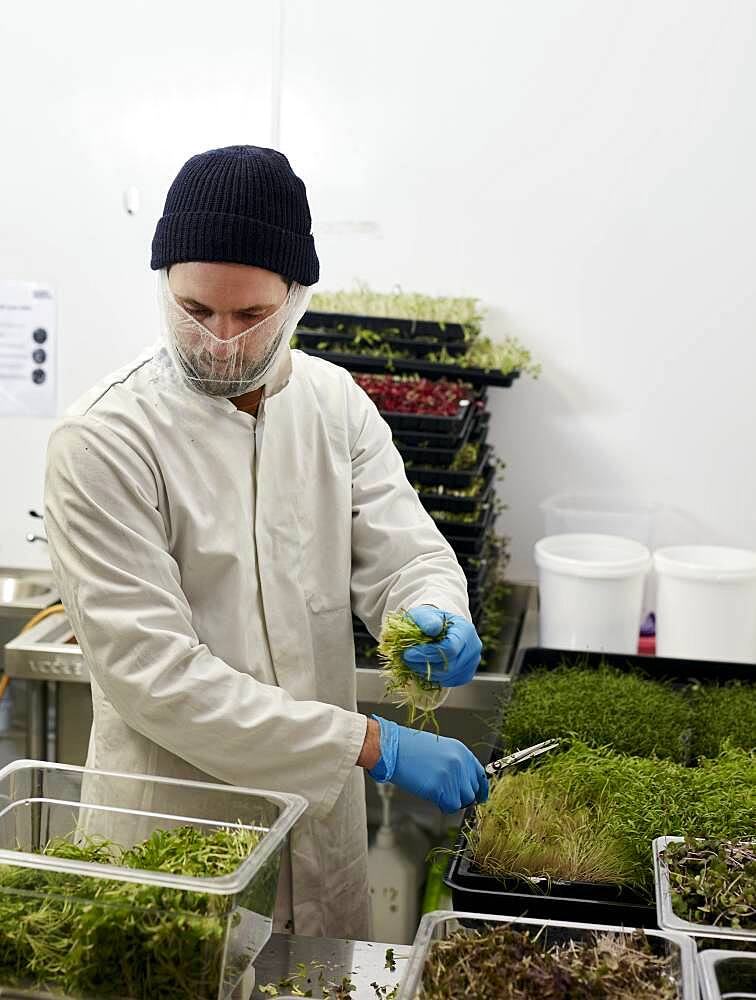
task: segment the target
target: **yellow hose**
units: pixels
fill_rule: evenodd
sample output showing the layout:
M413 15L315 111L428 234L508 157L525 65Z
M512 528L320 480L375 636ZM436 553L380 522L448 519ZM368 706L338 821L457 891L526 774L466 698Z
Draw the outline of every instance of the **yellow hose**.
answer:
M24 624L19 634L22 634L53 614L61 613L65 610L62 603L58 603L42 610L34 615L31 619ZM6 674L0 680L0 701L2 700L9 685L11 678Z

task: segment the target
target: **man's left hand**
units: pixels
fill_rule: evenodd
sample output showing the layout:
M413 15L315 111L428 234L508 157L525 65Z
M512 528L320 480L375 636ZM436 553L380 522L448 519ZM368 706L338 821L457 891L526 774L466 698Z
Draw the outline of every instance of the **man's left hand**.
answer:
M404 662L420 676L428 677L428 664L431 668L429 680L445 687L460 686L470 681L474 675L481 658L482 644L473 625L461 616L428 606L419 606L407 612L413 620L429 637L439 636L446 621L448 628L446 635L441 642L417 644L403 653Z

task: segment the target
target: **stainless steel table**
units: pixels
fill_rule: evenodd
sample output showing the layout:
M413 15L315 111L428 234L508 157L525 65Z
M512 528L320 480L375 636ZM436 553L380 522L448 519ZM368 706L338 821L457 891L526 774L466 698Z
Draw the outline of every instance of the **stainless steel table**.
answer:
M27 755L34 759L53 759L63 763L83 764L91 720L88 671L66 615L62 613L48 618L27 632L19 635L5 646L5 670L10 676L28 679L30 683L30 707L27 730ZM451 689L442 711L464 709L470 714L489 713L495 708L511 679L510 673L517 650L538 643L537 588L530 583L510 582L506 621L502 630L500 647L485 671L477 674L470 684ZM357 697L361 706L384 706L384 682L379 670L372 667L357 666ZM47 750L47 682L53 682L56 711L55 751L49 756Z
M410 946L324 938L311 938L293 935L274 934L255 962L255 982L254 997L262 997L259 987L273 984L283 996L288 995L285 987L280 985L292 974L297 974L297 964L302 963L307 967L311 981L295 980L302 991L313 990L313 997L322 997L318 982L322 964L325 981L340 983L347 976L354 986L353 992L343 994L351 1000L376 1000L379 995L371 984L375 983L380 987L386 986L390 995L392 988L400 983L411 950ZM387 948L393 949L396 968L393 972L384 967Z

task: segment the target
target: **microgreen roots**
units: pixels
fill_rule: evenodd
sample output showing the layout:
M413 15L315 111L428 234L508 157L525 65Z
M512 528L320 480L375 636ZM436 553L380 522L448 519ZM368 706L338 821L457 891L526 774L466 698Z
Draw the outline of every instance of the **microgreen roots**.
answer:
M550 945L543 943L529 932L522 933L503 923L489 925L479 931L460 930L447 939L433 942L426 959L419 997L423 1000L589 1000L675 1000L680 995L674 977L675 957L654 954L642 931L632 935L598 934Z
M430 680L431 664L427 663L426 676L421 676L405 663L402 654L407 650L419 644L439 642L444 638L448 630L448 626L445 622L438 637L429 637L403 609L386 616L378 647L379 657L383 666L386 693L393 695L397 705L408 708L408 721L411 726L417 722L421 730L429 722L438 732L438 727L434 712L442 697L444 688Z
M736 841L700 840L690 839L684 842L669 844L662 855L668 866L673 911L681 919L695 923L756 931L756 842L752 839Z
M648 679L637 674L621 672L605 664L596 669L563 665L554 670L538 669L524 676L514 684L509 704L505 708L501 734L503 750L507 751L525 747L548 738L573 736L592 746L612 746L616 751L637 756L658 756L684 763L688 760L692 712L689 702L683 693L662 682Z
M175 889L139 881L130 882L0 864L0 981L65 992L68 996L127 997L139 1000L214 1000L218 996L229 931L241 918L234 910L234 901L223 895ZM232 873L257 844L259 833L241 828L220 828L208 834L187 826L155 831L148 840L124 851L109 841L95 839L80 845L63 840L50 841L42 853L89 863L105 863L182 875L212 877ZM240 904L269 917L275 902L277 858L272 867L263 870Z
M649 893L653 884L649 845L656 836L673 835L730 838L750 836L756 826L756 754L726 747L715 760L703 760L697 768L685 767L670 760L624 756L606 748L595 749L577 742L564 752L547 756L539 765L515 774L504 774L493 783L488 803L477 807L467 838L476 865L498 877L506 875L528 878L535 876L627 884ZM592 869L599 875L585 879Z

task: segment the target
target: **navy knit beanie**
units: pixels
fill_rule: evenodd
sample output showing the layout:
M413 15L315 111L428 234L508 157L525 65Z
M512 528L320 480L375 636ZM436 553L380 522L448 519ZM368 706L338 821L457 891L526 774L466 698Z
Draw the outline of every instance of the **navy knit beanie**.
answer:
M195 155L184 164L169 190L162 218L158 222L152 245L151 269L155 270L181 262L199 261L236 263L258 266L304 285L316 284L319 276L319 264L311 231L311 218L304 184L293 172L286 157L276 150L252 146L231 146Z

